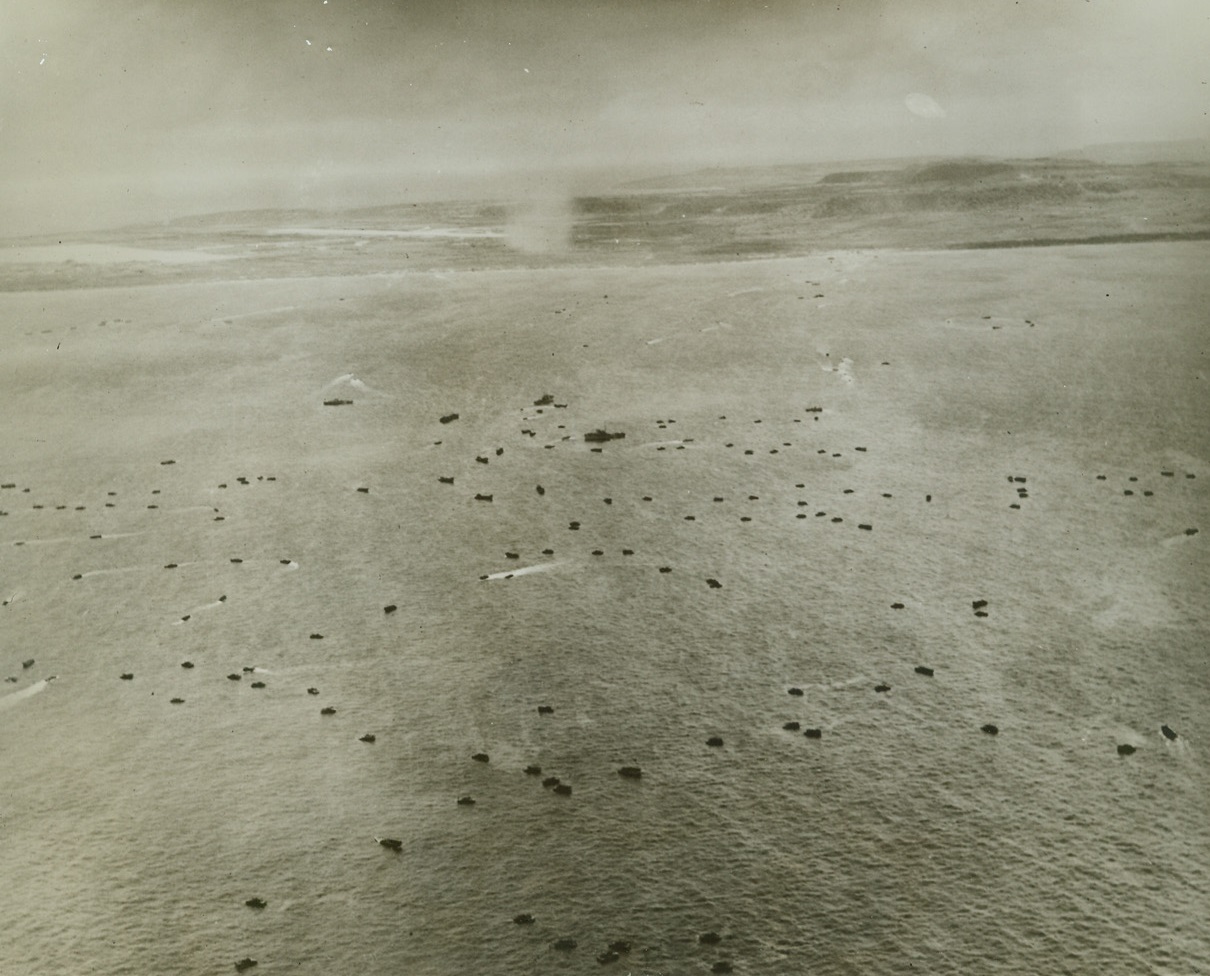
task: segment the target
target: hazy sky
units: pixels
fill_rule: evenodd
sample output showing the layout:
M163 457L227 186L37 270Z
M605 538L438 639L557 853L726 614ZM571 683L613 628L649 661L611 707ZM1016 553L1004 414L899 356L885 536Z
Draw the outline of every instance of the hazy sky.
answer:
M513 0L0 0L0 234L66 230L220 208L402 201L415 196L540 192L566 184L577 169L631 167L677 171L710 165L963 153L1028 155L1100 142L1210 137L1210 2L1201 0Z

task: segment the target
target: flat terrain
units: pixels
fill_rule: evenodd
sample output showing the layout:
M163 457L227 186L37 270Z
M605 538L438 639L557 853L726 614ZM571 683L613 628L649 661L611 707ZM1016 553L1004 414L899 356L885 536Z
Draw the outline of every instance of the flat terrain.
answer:
M211 214L93 234L86 240L28 239L0 248L0 289L29 290L214 280L307 277L317 273L344 276L423 270L548 269L563 267L630 267L807 256L831 249L963 249L1210 239L1210 161L1194 156L1165 162L1110 163L1078 158L931 160L713 170L628 184L603 192L545 196L530 200L423 202L349 210L276 210ZM233 266L215 271L220 258Z
M129 237L122 246L244 255L198 264L14 264L0 303L0 679L0 865L3 972L214 973L250 956L261 973L661 972L968 973L1186 973L1209 967L1205 646L1210 642L1210 394L1207 371L1210 243L1196 240L1001 248L951 246L1011 237L1004 222L968 215L941 240L906 210L864 226L875 243L891 224L912 247L785 247L724 262L721 237L792 223L768 192L770 221L747 215L681 243L659 237L622 262L574 243L608 221L573 218L571 244L549 254L510 251L507 237L434 238L420 268L392 263L411 237L278 237L257 256L281 214L208 229ZM1100 223L1058 199L1050 234L1085 238L1126 232L1112 209ZM861 212L864 177L816 177L821 191ZM421 225L492 229L482 215ZM509 259L449 258L475 243ZM1199 212L1168 192L1168 214Z

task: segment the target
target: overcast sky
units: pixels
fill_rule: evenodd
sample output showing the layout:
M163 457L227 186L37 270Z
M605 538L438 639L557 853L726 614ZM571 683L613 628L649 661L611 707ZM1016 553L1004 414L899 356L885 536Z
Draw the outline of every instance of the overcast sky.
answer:
M0 234L52 232L215 209L402 201L417 196L542 192L567 183L578 170L625 166L676 171L721 164L859 159L879 156L966 154L1034 155L1096 142L1210 138L1210 2L1203 0L505 0L0 0Z

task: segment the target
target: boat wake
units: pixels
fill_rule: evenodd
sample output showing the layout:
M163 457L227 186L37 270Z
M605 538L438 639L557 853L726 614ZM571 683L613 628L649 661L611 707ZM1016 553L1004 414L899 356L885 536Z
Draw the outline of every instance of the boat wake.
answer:
M51 676L34 683L28 687L14 693L0 697L0 712L5 711L46 690L50 682L54 681L57 676Z
M485 581L505 579L537 573L548 572L561 564L555 561L550 563L537 564L485 575L479 578Z

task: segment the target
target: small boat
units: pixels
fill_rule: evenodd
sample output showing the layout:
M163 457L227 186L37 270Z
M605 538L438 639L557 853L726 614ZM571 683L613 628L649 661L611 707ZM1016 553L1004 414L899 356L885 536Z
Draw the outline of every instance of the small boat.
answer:
M583 441L591 443L603 443L615 439L622 439L626 436L623 432L611 433L603 429L598 428L583 435Z

